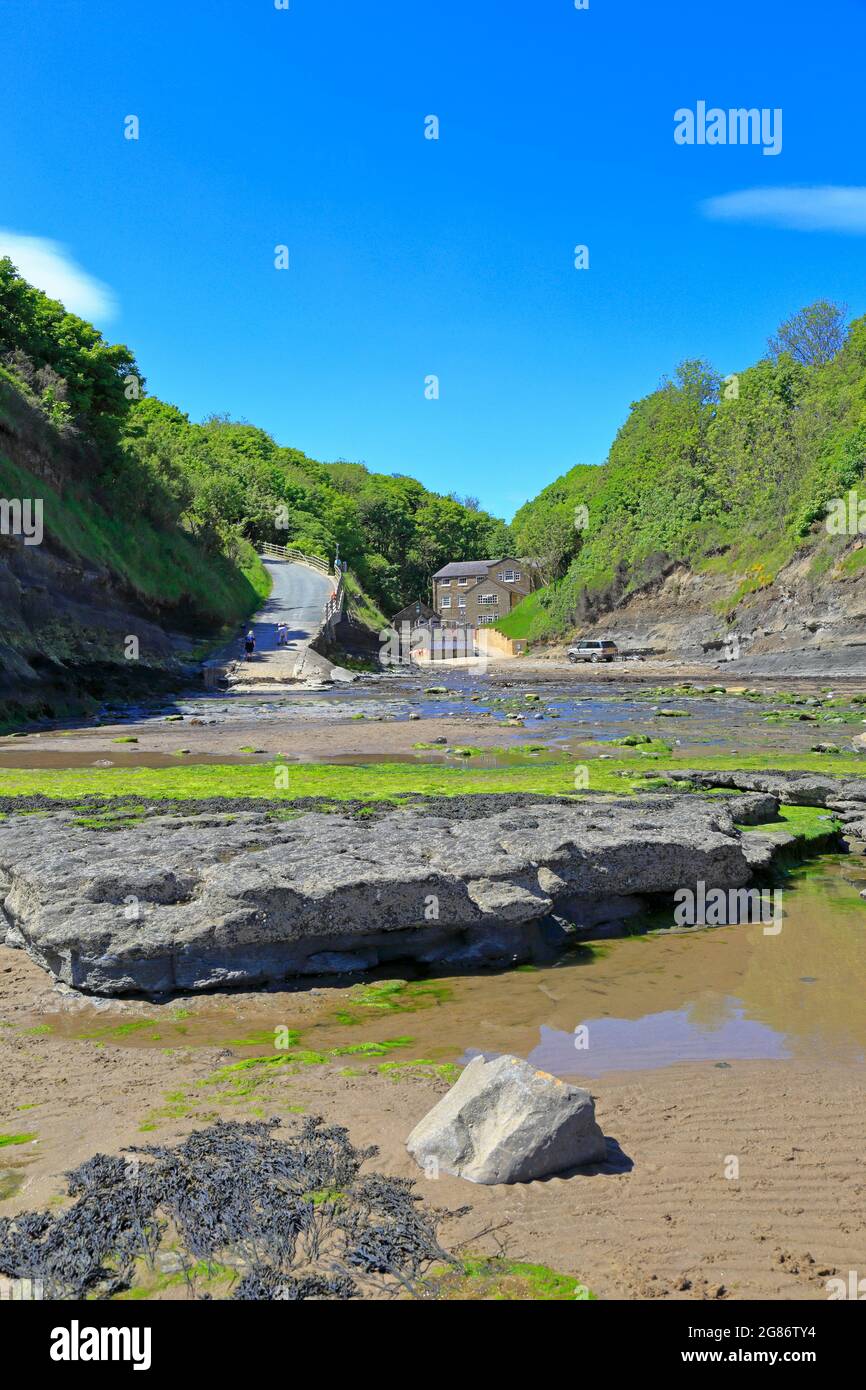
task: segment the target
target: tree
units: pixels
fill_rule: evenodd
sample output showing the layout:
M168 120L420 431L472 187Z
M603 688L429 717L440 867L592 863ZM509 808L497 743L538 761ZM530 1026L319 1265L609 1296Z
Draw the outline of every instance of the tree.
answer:
M686 399L702 413L712 412L719 395L720 381L718 373L703 359L685 359L677 365L675 376L676 384Z
M846 324L847 305L834 303L827 300L819 300L801 309L780 325L775 336L767 341L771 356L775 362L785 352L803 366L821 366L831 361L845 344L849 333Z
M478 517L450 499L431 495L415 515L415 535L412 558L417 559L427 579L444 564L453 561L480 558L477 553L479 534Z
M560 577L580 538L570 513L552 505L535 508L522 519L516 530L518 545L521 555L535 561L541 581L546 586Z
M370 478L365 489L358 497L357 514L366 543L363 549L377 553L393 564L398 564L412 545L415 532L415 517L412 501L398 480Z
M143 390L144 382L129 348L121 344L108 344L96 328L71 313L21 277L7 256L0 259L0 355L11 364L27 362L35 369L50 368L63 382L64 399L75 417L82 419L91 435L96 436L107 421L121 420L127 413L131 397L126 394L125 381L134 376L140 394ZM52 386L55 399L59 399L55 382Z

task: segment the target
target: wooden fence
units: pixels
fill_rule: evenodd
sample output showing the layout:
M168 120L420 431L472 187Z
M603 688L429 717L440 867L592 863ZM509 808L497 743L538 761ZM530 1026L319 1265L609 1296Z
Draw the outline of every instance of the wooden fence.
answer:
M261 546L261 553L266 556L303 563L316 569L325 574L331 574L331 567L329 563L316 556L310 556L294 548L280 546L264 542Z

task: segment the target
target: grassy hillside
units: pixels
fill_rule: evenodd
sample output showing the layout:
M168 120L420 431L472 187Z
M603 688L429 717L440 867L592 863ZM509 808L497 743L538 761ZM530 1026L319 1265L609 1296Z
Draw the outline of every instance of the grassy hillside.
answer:
M498 625L507 635L540 637L566 633L662 573L675 561L729 577L729 613L746 594L769 585L794 556L806 556L816 577L834 570L851 575L862 569L864 552L851 550L853 537L830 535L824 523L827 504L861 482L866 466L866 317L841 327L830 306L816 305L796 316L765 359L724 381L703 361L686 361L650 395L633 404L603 466L573 468L517 512L513 525L519 552L541 555L549 583ZM818 314L834 328L830 350L816 351L803 328Z
M45 538L70 558L112 574L133 597L153 613L186 628L217 627L239 620L266 597L269 586L267 575L252 545L239 539L231 557L220 552L205 556L189 535L179 528L162 529L145 515L130 524L130 518L109 510L81 486L48 484L45 479L15 464L0 450L0 496L42 499Z

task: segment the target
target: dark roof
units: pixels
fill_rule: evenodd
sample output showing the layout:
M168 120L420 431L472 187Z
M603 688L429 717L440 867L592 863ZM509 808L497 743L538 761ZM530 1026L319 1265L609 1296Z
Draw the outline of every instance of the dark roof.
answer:
M404 621L410 621L414 618L438 618L436 611L424 601L416 600L402 609L398 613L394 614L391 620L392 624Z
M498 559L448 563L433 575L433 579L470 576L485 578L490 568L502 562L502 558L509 558L502 557Z

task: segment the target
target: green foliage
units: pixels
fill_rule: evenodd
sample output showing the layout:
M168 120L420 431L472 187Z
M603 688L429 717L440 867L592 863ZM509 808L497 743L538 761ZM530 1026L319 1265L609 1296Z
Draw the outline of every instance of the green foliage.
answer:
M319 466L330 484L348 504L354 531L341 539L341 550L358 573L365 588L390 611L428 593L432 573L449 561L474 558L498 558L514 547L511 532L504 522L479 510L474 498L447 497L427 491L418 481L401 474L389 476L369 472L364 465L341 461Z
M133 356L124 345L109 345L94 327L70 313L60 304L27 283L18 273L8 256L0 259L0 357L7 369L44 402L48 414L82 422L93 434L104 421L116 421L125 415L128 405L124 381L131 374L141 381Z
M860 483L866 469L866 317L833 337L820 304L803 311L799 331L807 333L813 309L817 317L813 330L825 348L793 353L787 349L722 382L704 362L687 361L653 393L634 404L602 467L575 467L517 512L513 525L520 549L527 554L530 539L551 530L551 518L571 519L581 505L587 508L587 526L574 529L563 575L527 598L498 627L509 636L534 638L566 633L592 620L630 592L655 581L679 564L731 575L731 591L723 613L728 616L743 598L770 583L803 545L818 550L829 541L823 523L828 502ZM843 544L835 544L818 569L831 570L840 560ZM847 556L838 566L842 576L859 571Z
M795 361L805 366L824 365L833 359L843 346L846 338L845 321L847 306L836 304L826 300L820 300L798 311L782 324L768 343L772 357L777 360L782 354L788 354Z
M345 576L346 605L349 618L375 631L380 631L388 625L388 620L372 599L365 593L352 571L347 571ZM352 669L357 669L348 658L342 657L342 664L347 665Z
M493 624L503 635L511 639L536 639L553 634L556 630L556 624L549 614L548 606L551 589L542 589L534 592L518 603L510 613Z
M92 568L111 573L154 612L190 628L232 625L256 607L269 588L266 574L242 532L223 517L203 539L186 518L195 490L165 450L136 450L137 427L131 423L138 410L150 421L155 434L179 435L186 417L157 401L135 401L145 384L129 348L108 344L96 329L25 282L7 258L0 260L0 462L0 493L43 499L46 540Z
M522 555L533 558L536 562L538 574L543 584L549 584L560 577L575 547L575 522L563 507L551 501L546 501L526 511L517 530L517 544Z

